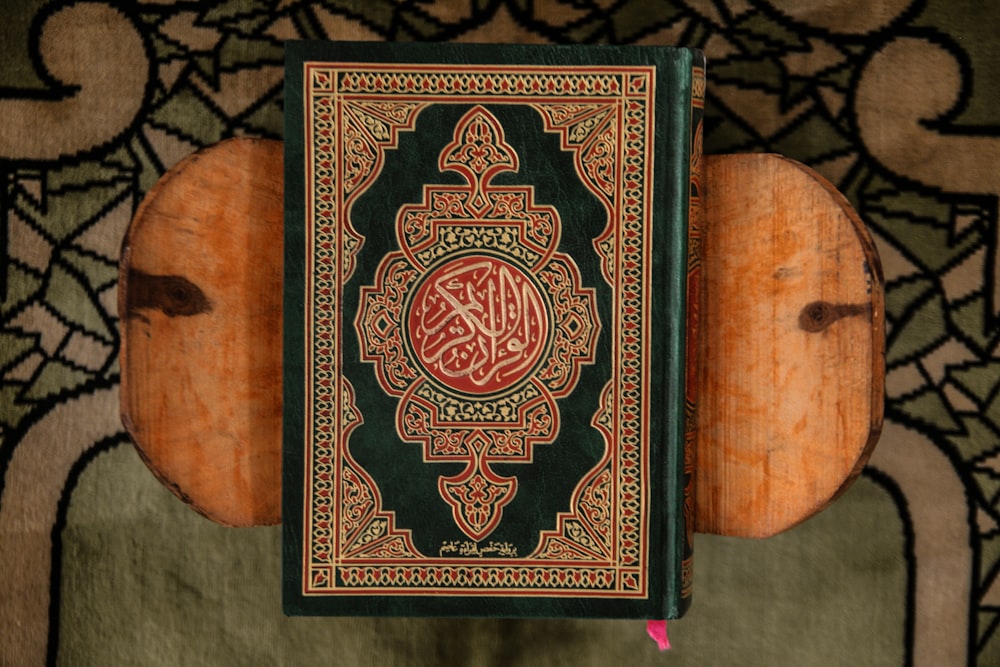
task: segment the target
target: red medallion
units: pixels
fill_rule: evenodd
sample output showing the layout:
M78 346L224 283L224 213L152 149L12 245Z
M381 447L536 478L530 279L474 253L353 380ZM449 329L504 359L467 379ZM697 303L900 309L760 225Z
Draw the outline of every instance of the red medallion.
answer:
M508 261L487 255L471 255L448 261L429 273L414 295L407 318L408 336L415 356L427 373L447 387L463 394L486 394L498 392L513 386L526 377L535 366L546 345L549 326L545 303L539 290L524 271Z

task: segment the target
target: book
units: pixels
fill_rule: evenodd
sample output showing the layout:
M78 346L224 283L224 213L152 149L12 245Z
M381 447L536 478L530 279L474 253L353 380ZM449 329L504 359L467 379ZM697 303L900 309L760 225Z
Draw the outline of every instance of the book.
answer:
M283 532L283 603L288 614L677 618L690 603L696 386L695 337L699 308L701 111L704 97L704 58L696 51L663 47L628 47L292 42L286 48Z

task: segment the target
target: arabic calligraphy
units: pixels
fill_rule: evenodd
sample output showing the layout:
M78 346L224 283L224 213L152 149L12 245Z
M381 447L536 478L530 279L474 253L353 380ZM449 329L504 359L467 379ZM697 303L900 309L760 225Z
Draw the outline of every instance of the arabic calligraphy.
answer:
M456 555L466 557L505 557L509 558L517 557L517 547L508 542L502 542L490 541L486 546L480 546L478 542L450 540L443 542L439 550L439 558L448 555Z
M431 375L446 386L464 393L481 394L496 392L512 386L525 377L534 367L547 343L549 323L546 307L539 290L523 271L510 262L488 255L470 255L448 261L430 273L415 293L408 318L410 340L417 358Z

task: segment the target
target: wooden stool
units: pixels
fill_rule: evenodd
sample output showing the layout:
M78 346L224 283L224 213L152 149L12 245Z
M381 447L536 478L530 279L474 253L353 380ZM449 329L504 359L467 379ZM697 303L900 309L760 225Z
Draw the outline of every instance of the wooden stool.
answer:
M700 532L749 537L772 536L815 514L834 500L860 472L876 443L882 422L884 378L883 278L874 245L859 218L832 185L801 164L776 155L747 154L706 157L704 283L707 296L702 322L696 529ZM136 214L123 245L120 282L122 419L143 458L157 477L190 506L218 523L236 526L266 525L280 522L281 475L282 143L256 139L232 139L194 154L169 171L148 194Z

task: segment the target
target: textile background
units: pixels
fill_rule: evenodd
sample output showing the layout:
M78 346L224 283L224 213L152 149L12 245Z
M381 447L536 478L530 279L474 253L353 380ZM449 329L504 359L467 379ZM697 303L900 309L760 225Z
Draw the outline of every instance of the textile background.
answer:
M1000 356L1000 283L998 197L1000 191L999 6L965 0L367 0L14 0L3 5L0 37L0 664L11 665L411 664L416 665L1000 665ZM280 612L280 529L227 529L212 524L182 505L149 474L125 436L118 415L117 259L123 234L139 201L165 170L198 148L238 134L281 138L283 40L297 38L674 44L702 48L709 58L705 145L707 153L777 151L815 167L847 195L875 236L887 278L887 419L881 441L863 477L830 510L775 538L757 542L702 536L697 537L695 603L688 616L669 625L674 651L661 655L637 622L410 619L287 619Z

